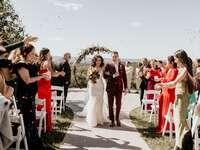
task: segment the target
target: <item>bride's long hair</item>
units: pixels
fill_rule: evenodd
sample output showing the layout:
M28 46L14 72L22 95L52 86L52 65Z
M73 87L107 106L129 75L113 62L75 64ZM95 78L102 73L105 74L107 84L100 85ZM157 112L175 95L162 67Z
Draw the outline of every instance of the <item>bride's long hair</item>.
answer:
M91 65L92 67L96 67L96 62L99 57L101 60L101 65L100 66L101 68L104 67L104 60L102 56L100 55L95 55L92 60Z

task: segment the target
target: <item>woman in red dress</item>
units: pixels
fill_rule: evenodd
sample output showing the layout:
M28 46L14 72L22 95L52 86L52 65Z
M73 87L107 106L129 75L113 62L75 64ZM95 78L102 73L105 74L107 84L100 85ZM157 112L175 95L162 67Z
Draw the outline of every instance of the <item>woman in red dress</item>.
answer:
M161 74L159 69L157 65L157 61L155 60L151 60L150 64L151 68L146 74L147 84L147 90L155 90L155 84L160 81L160 74ZM148 94L147 97L149 99L153 99L154 97L154 95L152 94ZM150 104L146 106L148 107L147 108L148 110L152 108L149 106L152 104Z
M165 122L165 117L163 117L167 114L170 102L173 103L174 103L175 97L175 88L171 89L173 88L167 89L169 88L164 88L160 97L159 104L159 121L158 125L156 129L156 132L161 133L163 130ZM173 56L169 56L168 59L168 63L165 69L166 74L163 74L163 77L162 82L165 83L175 80L178 73L178 69L177 69L175 61ZM166 129L169 129L169 125L168 125Z
M45 48L40 51L39 60L40 69L39 72L40 75L44 74L48 76L46 79L42 79L38 81L38 98L40 99L44 99L46 100L46 104L47 120L47 132L51 132L52 130L52 121L51 104L51 76L56 77L61 76L59 75L63 76L66 74L62 71L63 72L53 72L51 65L51 57L50 50ZM41 109L41 107L36 108L39 109Z

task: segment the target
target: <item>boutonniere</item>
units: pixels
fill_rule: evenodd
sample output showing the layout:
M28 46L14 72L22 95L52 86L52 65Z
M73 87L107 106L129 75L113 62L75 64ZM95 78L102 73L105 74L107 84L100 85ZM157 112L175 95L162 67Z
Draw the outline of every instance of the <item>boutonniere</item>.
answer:
M119 64L119 69L122 70L123 69L123 65L121 64Z

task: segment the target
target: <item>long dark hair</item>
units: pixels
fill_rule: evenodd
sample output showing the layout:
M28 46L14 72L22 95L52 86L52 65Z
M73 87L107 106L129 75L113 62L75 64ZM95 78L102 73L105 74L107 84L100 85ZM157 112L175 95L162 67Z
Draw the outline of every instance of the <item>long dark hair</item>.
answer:
M198 57L197 62L197 67L200 67L200 59Z
M181 63L186 67L188 72L190 75L191 76L193 76L193 72L192 59L189 57L188 57L187 53L183 50L177 50L175 53L175 57L178 58ZM189 76L187 81L188 85L188 90L190 94L193 93L194 87L193 83L189 78Z
M31 45L24 46L20 48L20 54L25 60L27 56L35 47L34 46L30 44Z
M177 64L175 62L174 56L168 56L168 58L167 59L170 64L172 64L173 68L177 68Z
M96 62L99 57L101 59L101 63L100 67L103 67L104 65L104 60L102 56L100 55L95 55L92 60L91 65L93 67L97 66L96 65Z

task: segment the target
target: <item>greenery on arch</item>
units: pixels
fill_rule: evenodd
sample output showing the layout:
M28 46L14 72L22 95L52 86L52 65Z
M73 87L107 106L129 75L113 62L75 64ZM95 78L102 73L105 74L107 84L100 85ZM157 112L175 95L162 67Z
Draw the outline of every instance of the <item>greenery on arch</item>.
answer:
M82 50L79 55L75 61L73 65L73 72L74 78L76 85L80 88L82 88L82 84L78 82L80 81L79 80L77 74L76 75L77 69L77 65L80 65L81 62L86 59L87 56L92 55L103 53L110 53L113 51L105 47L99 46L93 46Z

